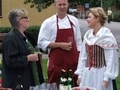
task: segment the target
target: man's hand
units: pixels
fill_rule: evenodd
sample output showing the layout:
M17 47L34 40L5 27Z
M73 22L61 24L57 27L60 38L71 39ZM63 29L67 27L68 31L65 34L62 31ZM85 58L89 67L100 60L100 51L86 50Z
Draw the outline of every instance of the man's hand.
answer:
M67 50L68 51L72 49L72 44L70 43L61 43L60 48L64 50Z

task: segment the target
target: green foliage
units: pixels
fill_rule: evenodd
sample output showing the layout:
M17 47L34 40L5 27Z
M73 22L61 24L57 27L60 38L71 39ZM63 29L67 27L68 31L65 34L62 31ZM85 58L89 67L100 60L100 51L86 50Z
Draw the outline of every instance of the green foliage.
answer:
M114 13L114 21L116 21L120 22L120 11L118 11Z
M111 6L115 6L118 11L120 8L120 0L110 0L114 2L111 3Z
M36 41L37 40L40 27L41 26L30 26L26 31L33 33L35 36ZM8 33L11 29L11 27L0 27L0 33Z
M39 11L37 12L41 12L43 8L44 9L45 9L49 7L54 1L55 0L24 0L24 4L32 3L31 4L30 6L31 8L35 8ZM72 5L77 5L78 4L85 5L85 3L89 3L90 7L100 7L101 5L101 0L68 0L69 4ZM103 7L107 8L111 6L116 6L117 9L120 8L120 0L102 0Z
M116 79L117 86L117 90L120 90L120 86L119 88L120 82L120 71L119 73L119 74L117 78ZM119 65L120 63L120 57L119 59ZM120 66L119 69L120 70Z
M40 28L40 26L30 26L26 31L33 33L33 34L35 37L36 41L37 41ZM11 29L11 27L0 27L0 33L8 33ZM41 48L40 50L41 52L47 54L48 53L47 49L46 51L43 51ZM0 52L1 54L1 50L0 48Z
M48 79L47 70L47 64L48 60L47 59L43 59L42 61L42 65L43 73L45 80Z
M54 1L55 0L25 0L24 3L24 4L31 3L30 7L32 8L34 7L39 11L37 12L41 12L42 9L45 9L49 7Z
M30 26L26 31L30 32L34 34L36 40L37 40L39 32L40 26Z
M101 5L100 4L100 0L90 0L89 5L90 3L90 7L100 7Z
M11 29L11 27L0 27L0 33L8 33Z
M24 0L24 2L22 3L26 4L31 3L30 7L32 8L36 8L38 11L39 12L43 11L42 10L42 9L46 9L55 2L53 1L55 0ZM74 5L77 4L75 5L80 4L85 5L85 3L90 3L91 6L100 6L100 1L98 0L68 0L68 1L70 5Z

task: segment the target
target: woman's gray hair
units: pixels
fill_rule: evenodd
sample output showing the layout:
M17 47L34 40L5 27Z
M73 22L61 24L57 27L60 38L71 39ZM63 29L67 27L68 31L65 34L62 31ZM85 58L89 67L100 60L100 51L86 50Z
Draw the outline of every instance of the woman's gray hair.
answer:
M17 28L19 25L18 20L22 17L28 16L27 15L27 11L24 9L13 9L9 12L8 17L9 21L11 25L13 28Z

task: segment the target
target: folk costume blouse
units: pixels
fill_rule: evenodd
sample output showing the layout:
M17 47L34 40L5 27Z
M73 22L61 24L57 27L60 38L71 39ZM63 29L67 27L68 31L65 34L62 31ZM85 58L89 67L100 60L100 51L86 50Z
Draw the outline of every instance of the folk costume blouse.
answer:
M116 40L115 39L113 35L109 29L105 27L102 27L97 33L95 37L93 34L93 29L88 30L84 36L84 39L81 52L79 59L77 70L75 71L75 74L79 75L78 76L78 78L82 78L82 80L80 84L80 86L88 86L96 88L96 90L102 90L102 84L103 80L108 81L109 83L109 85L107 89L105 90L115 90L113 89L112 80L115 79L118 75L118 67L119 69L118 60L118 54L117 49L118 49ZM95 65L89 65L92 63L87 64L88 58L87 50L86 45L90 46L88 47L93 46L95 49L96 47L104 51L104 55L101 56L104 56L103 62L101 66L103 67L95 67ZM100 63L100 60L97 58L96 62ZM92 55L94 55L93 53ZM101 58L100 56L99 58ZM104 61L105 59L105 63ZM89 66L86 66L87 65Z

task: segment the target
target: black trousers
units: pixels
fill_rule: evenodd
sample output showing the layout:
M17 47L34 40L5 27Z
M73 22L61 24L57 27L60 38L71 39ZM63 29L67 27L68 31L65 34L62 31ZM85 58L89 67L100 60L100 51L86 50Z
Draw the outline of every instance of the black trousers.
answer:
M109 24L112 19L112 16L110 15L108 15L108 22Z
M111 81L113 82L113 90L117 90L116 80Z

